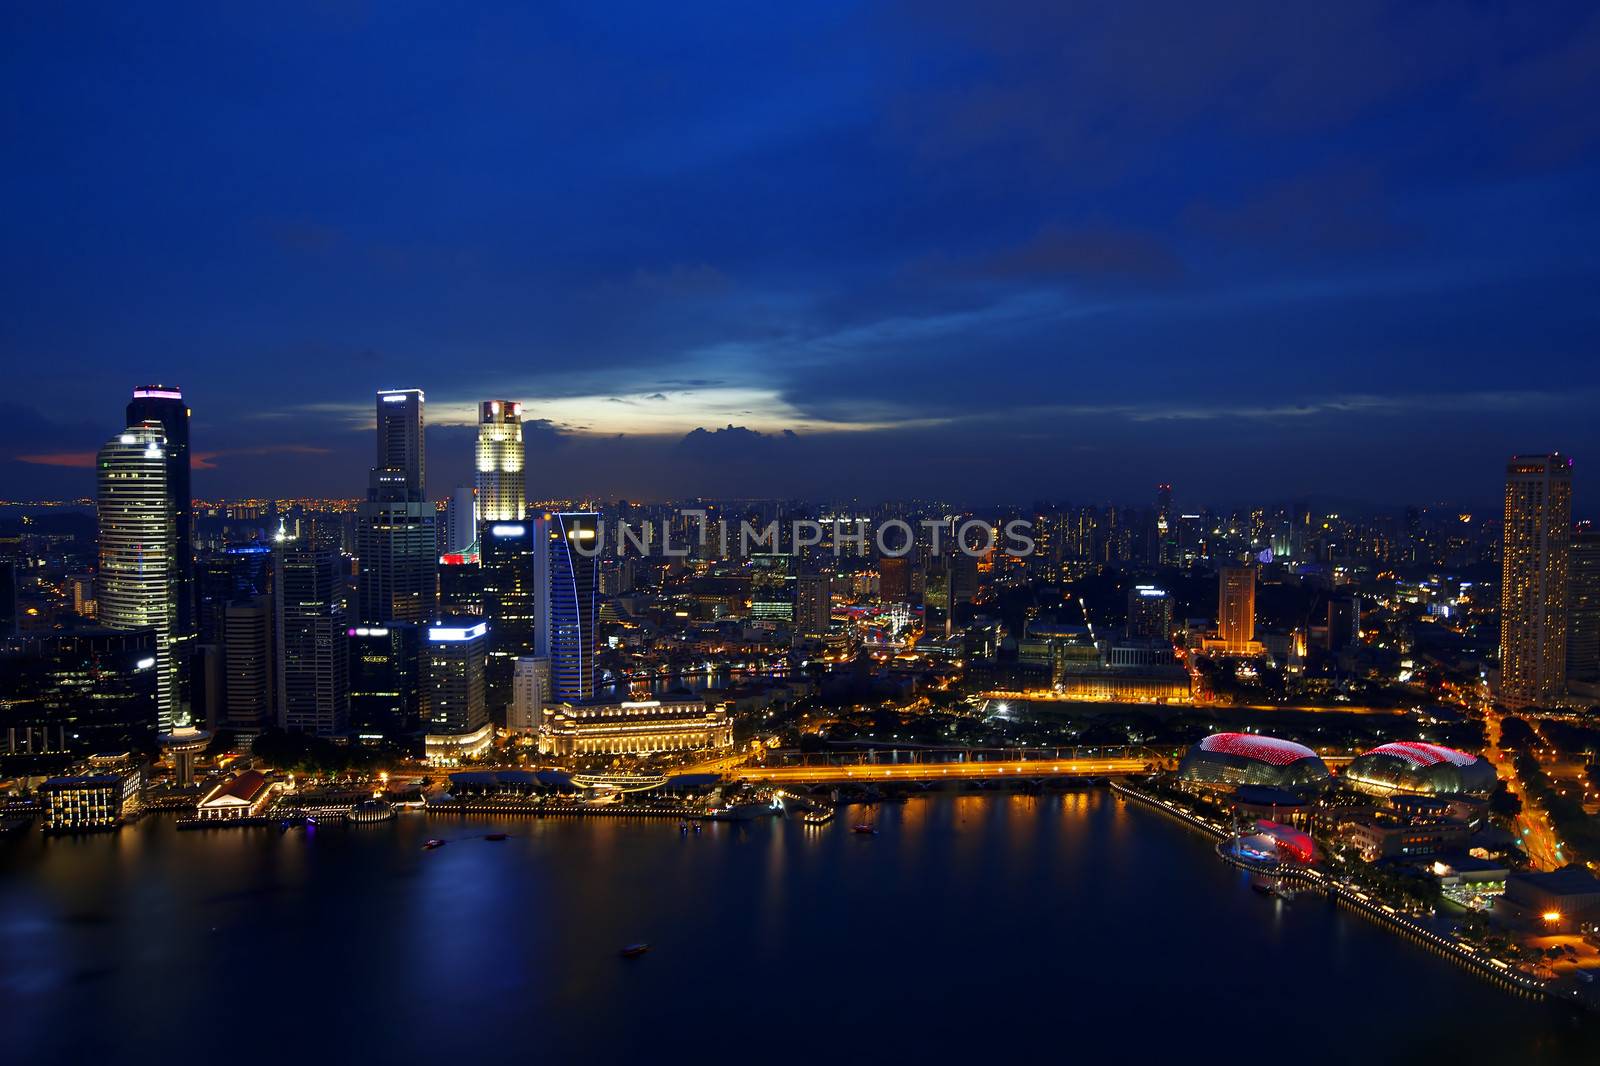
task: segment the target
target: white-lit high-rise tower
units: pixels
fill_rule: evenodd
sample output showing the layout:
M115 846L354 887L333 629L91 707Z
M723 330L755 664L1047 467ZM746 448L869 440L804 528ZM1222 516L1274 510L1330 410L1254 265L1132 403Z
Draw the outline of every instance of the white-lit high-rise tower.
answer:
M476 477L478 518L480 522L521 522L525 515L524 446L520 403L502 400L490 400L481 402L476 457Z
M172 647L178 621L177 598L180 586L178 579L176 515L171 504L165 431L159 422L147 420L129 426L99 449L96 466L99 563L96 586L99 622L116 630L149 630L155 634L158 730L165 735L189 723L179 699L178 666Z

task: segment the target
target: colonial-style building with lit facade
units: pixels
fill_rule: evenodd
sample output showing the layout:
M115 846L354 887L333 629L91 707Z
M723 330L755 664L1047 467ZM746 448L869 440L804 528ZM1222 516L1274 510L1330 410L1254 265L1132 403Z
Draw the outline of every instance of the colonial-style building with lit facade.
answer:
M540 735L540 752L560 757L599 755L636 755L731 748L733 742L731 717L723 709L710 704L701 696L680 695L642 701L604 701L559 704L548 712Z

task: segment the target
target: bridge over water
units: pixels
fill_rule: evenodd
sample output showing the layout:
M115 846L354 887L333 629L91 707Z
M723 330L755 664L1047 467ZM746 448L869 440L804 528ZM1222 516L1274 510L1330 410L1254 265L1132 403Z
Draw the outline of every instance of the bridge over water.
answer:
M745 765L729 772L729 776L746 782L780 784L869 783L899 782L924 783L953 780L1030 779L1117 776L1145 773L1171 763L1171 757L1143 748L1065 748L1034 752L1005 749L922 749L864 752L846 757L833 753L770 765Z

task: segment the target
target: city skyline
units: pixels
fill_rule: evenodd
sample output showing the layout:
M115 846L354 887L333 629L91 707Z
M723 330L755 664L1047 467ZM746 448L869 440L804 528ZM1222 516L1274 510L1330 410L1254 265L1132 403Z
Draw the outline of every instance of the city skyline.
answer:
M72 11L34 12L7 25L8 141L24 149L1 181L21 212L1 258L14 310L0 348L19 385L0 411L0 474L14 497L80 497L104 410L133 378L177 383L193 401L197 495L339 494L368 444L368 395L378 387L428 388L437 463L470 462L477 402L496 395L523 401L530 470L550 496L797 495L1101 498L1171 480L1182 498L1218 499L1246 472L1269 495L1321 492L1388 505L1437 498L1493 502L1504 455L1548 451L1600 456L1592 350L1597 130L1587 113L1600 28L1581 4L1526 14L1491 8L1403 16L1383 8L1339 7L1306 22L1271 6L1223 18L1187 5L1096 14L1009 4L981 17L938 6L887 18L845 6L789 11L757 29L711 12L683 12L665 26L596 12L409 13L378 9L264 23L251 13L203 10L154 39L112 11L89 33Z

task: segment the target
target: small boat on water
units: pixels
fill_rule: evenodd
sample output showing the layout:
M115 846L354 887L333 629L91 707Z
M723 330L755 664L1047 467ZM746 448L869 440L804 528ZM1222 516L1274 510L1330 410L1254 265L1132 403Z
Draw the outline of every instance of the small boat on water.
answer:
M643 942L628 945L622 948L619 953L622 958L636 958L640 957L649 951L649 944Z
M433 850L443 846L448 842L446 840L434 838L426 841L422 847L425 850Z
M508 834L503 832L487 833L484 838L487 841L496 841L494 842L504 841L508 838Z
M852 826L852 832L867 835L876 835L878 831L872 823L860 823Z

